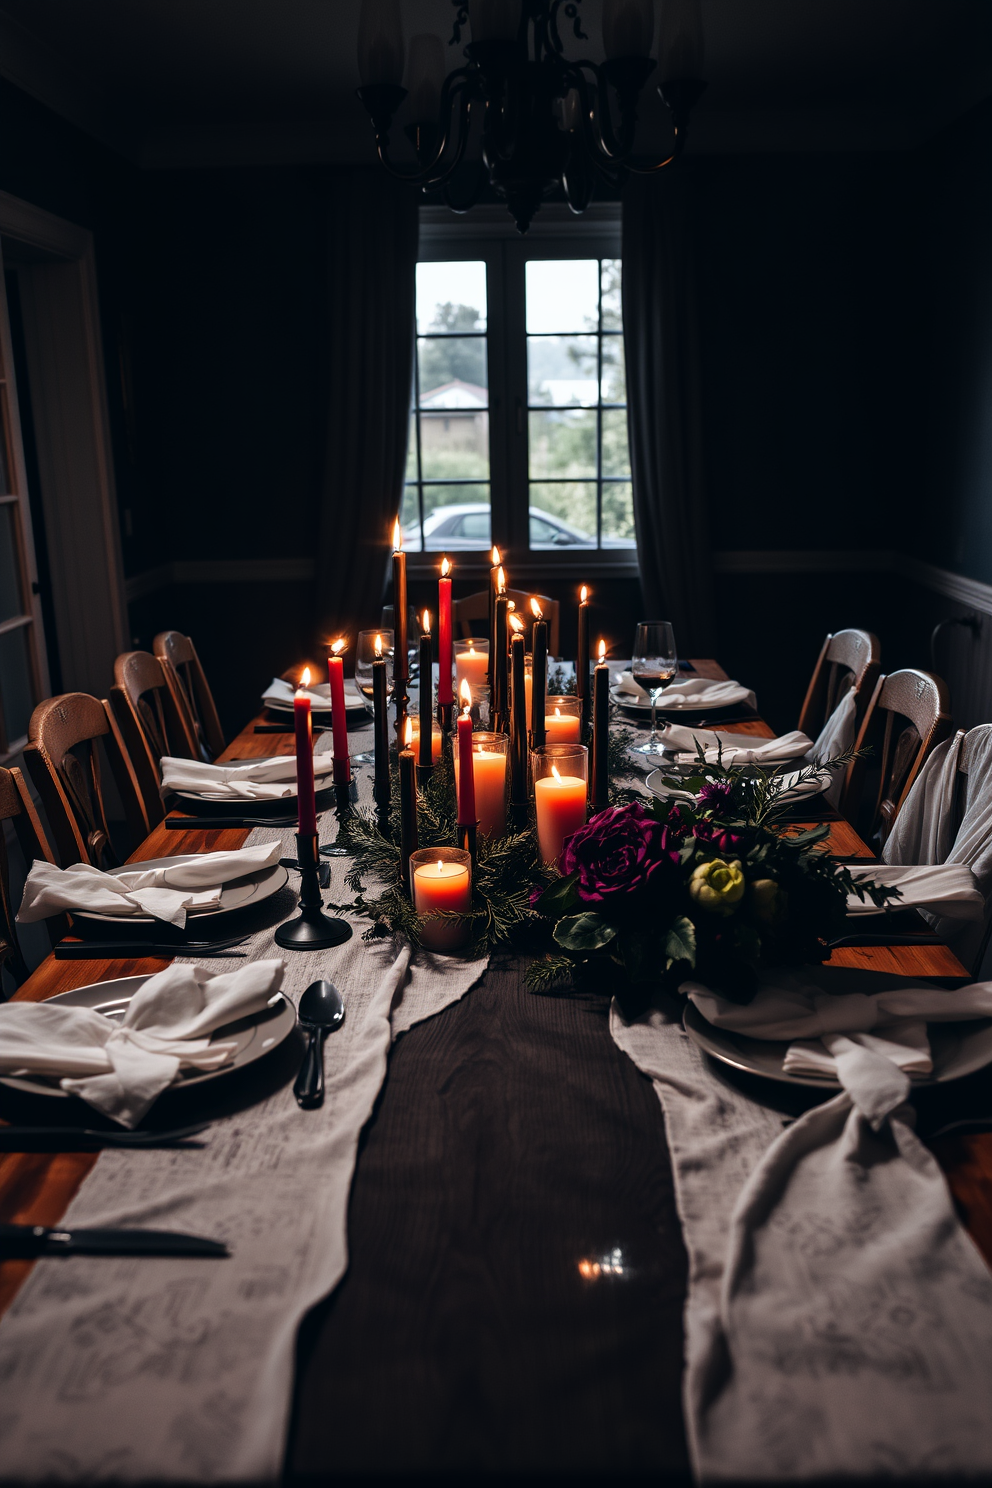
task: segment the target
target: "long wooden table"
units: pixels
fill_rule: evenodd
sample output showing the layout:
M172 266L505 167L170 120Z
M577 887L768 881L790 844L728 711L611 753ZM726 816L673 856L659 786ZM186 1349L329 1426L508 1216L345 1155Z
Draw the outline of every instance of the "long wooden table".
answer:
M649 1083L611 1041L604 998L529 994L514 959L496 956L483 982L463 1001L404 1035L392 1052L388 1077L362 1142L349 1213L351 1268L334 1295L313 1312L300 1338L295 1412L287 1468L300 1480L332 1473L496 1472L649 1472L680 1480L688 1475L680 1403L685 1258L659 1104ZM55 1224L98 1158L91 1155L0 1155L0 1221ZM992 1263L992 1134L942 1139L934 1147L974 1241ZM961 977L965 970L944 946L884 946L837 949L828 963L930 977ZM34 1001L96 981L158 971L165 960L59 962L49 957L16 995ZM131 860L242 846L245 830L171 831L159 826ZM224 757L263 757L292 749L290 734L254 734L252 720ZM829 848L840 857L871 856L847 821L831 821ZM9 1305L31 1263L0 1264L0 1310ZM758 719L733 726L740 733L769 738L772 729ZM619 1273L595 1268L618 1250ZM715 663L698 661L699 673L723 676Z

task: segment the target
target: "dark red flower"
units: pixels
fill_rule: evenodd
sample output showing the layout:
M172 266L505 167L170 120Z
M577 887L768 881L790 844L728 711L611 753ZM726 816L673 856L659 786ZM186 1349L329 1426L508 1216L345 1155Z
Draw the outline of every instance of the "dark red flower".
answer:
M642 894L664 871L670 871L678 856L677 848L665 840L672 830L663 826L637 802L626 806L609 808L599 813L566 840L561 862L562 874L578 873L576 891L585 904L604 906Z

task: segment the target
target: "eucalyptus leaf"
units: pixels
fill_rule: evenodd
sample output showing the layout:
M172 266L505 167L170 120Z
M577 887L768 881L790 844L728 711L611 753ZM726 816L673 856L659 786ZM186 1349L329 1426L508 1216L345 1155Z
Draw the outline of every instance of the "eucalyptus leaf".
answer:
M586 912L559 920L553 932L555 941L566 950L574 952L592 951L602 948L615 938L617 931L604 917L594 912Z
M692 969L696 965L696 931L692 921L684 916L679 916L673 922L666 935L663 951L666 962L666 970L678 961L686 962Z

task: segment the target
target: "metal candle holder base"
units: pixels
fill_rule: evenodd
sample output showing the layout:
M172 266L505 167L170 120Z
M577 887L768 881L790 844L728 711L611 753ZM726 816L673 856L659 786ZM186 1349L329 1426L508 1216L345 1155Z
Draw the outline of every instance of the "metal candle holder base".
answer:
M275 943L284 949L301 950L319 950L342 944L352 936L352 928L346 921L326 916L323 911L319 879L319 840L316 833L296 833L297 857L301 875L300 912L298 916L282 925L275 932Z
M350 813L358 798L357 785L353 779L349 782L335 787L335 813L338 823L338 836L343 818ZM336 842L319 848L320 855L325 858L351 856L351 849L342 846Z

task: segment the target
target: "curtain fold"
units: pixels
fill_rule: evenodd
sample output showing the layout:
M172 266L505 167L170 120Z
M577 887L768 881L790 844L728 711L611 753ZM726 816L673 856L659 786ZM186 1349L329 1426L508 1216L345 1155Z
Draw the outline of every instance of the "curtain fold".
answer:
M414 348L415 278L418 241L417 192L392 181L380 170L358 170L334 177L328 213L328 295L327 310L328 402L326 447L321 487L316 570L318 619L324 634L349 633L378 624L388 569L391 528L400 506L408 430Z
M684 166L665 170L656 177L636 178L625 188L622 210L622 293L630 450L636 536L646 618L671 619L681 654L712 655L716 643L712 568L708 539L703 467L699 339L695 310L693 256Z

